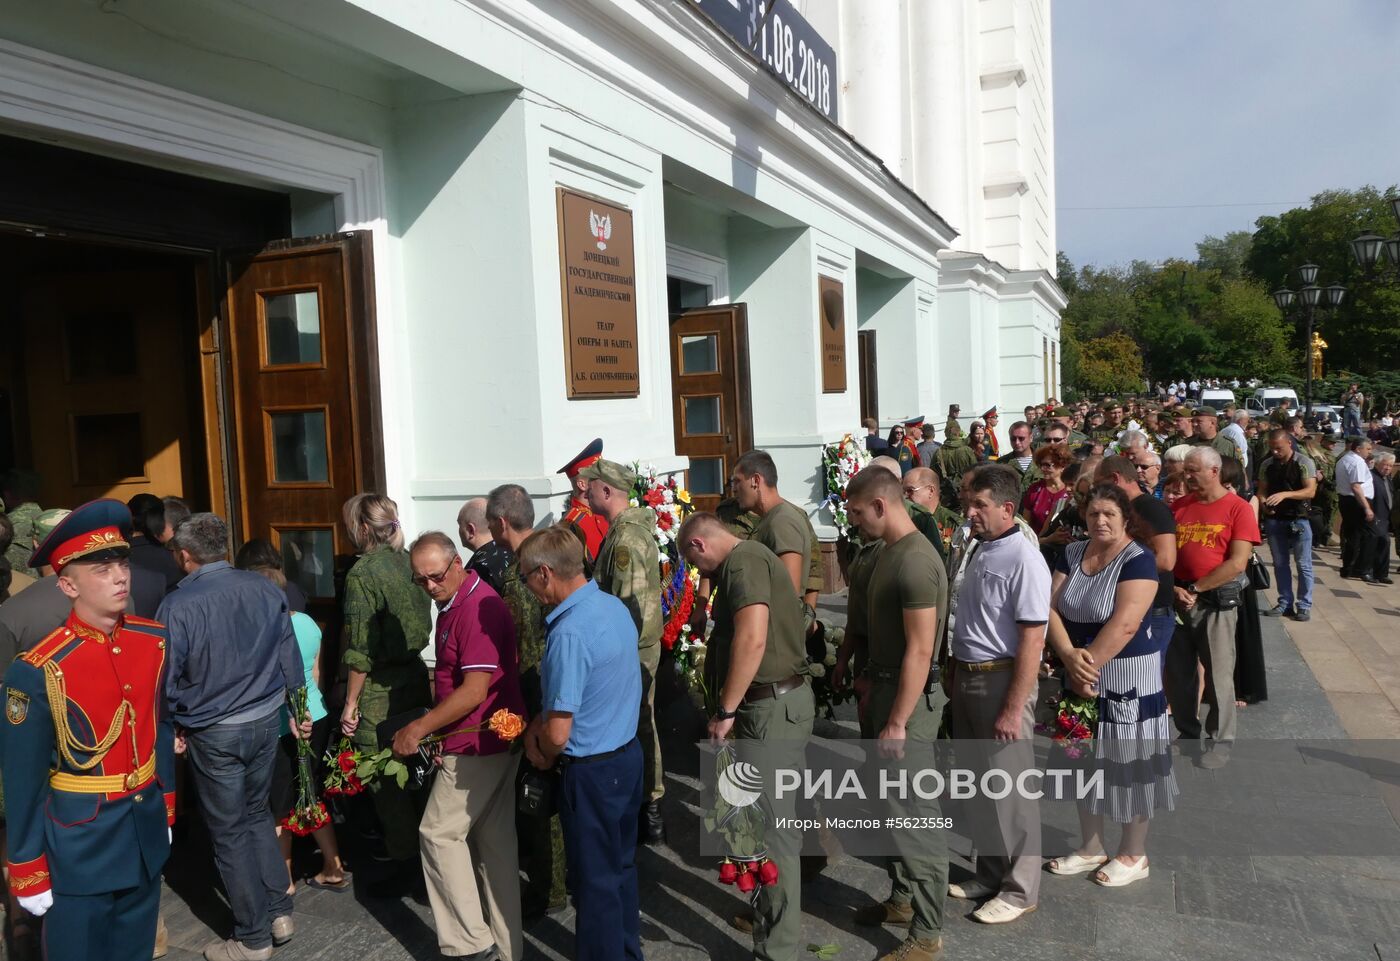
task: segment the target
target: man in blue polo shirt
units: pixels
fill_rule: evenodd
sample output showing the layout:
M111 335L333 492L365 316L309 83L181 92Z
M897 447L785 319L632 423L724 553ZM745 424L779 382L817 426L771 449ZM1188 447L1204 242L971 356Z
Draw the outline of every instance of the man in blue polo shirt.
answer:
M635 854L642 793L643 757L636 733L642 691L637 629L627 607L584 576L582 543L567 527L557 526L532 533L518 549L521 580L543 606L557 605L547 618L546 650L541 666L542 714L532 720L524 735L526 758L538 769L560 768L559 811L564 838L568 878L577 913L574 957L580 961L641 961L639 901Z

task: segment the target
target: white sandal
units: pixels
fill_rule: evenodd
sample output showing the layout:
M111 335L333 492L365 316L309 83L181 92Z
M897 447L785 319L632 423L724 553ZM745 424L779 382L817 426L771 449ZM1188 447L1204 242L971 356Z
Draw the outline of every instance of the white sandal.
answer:
M1049 861L1047 867L1050 873L1061 876L1073 876L1086 873L1102 866L1109 860L1106 855L1092 856L1084 856L1077 854L1072 854L1065 857L1056 858Z
M1149 870L1147 856L1143 855L1135 864L1127 865L1115 858L1111 860L1093 876L1094 882L1105 887L1122 887L1149 876Z

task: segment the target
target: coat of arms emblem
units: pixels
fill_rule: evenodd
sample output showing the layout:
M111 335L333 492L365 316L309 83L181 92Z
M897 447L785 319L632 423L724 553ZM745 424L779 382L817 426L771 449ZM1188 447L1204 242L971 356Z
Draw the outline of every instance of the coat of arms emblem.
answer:
M10 687L7 691L6 716L10 723L16 725L22 724L26 720L29 703L29 697L23 692Z
M611 238L612 227L610 214L599 215L590 208L589 217L590 231L596 240L598 249L602 251L607 249L606 241Z

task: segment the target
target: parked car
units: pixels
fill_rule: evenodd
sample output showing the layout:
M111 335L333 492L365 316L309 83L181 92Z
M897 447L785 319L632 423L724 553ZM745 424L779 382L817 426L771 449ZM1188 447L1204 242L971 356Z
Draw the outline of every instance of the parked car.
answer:
M1329 433L1340 434L1342 427L1342 417L1341 408L1333 405L1325 405L1313 404L1311 419L1305 415L1305 426L1308 430Z

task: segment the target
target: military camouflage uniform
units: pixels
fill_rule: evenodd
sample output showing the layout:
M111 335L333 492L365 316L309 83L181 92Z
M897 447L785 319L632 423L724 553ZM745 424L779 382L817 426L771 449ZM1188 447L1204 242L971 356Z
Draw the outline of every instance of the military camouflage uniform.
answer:
M940 559L946 563L947 553L942 531L934 514L925 507L906 498L905 506L916 528L934 548Z
M650 802L658 801L664 793L664 777L659 740L654 718L655 680L661 652L660 641L663 629L661 604L660 559L654 534L655 514L649 507L635 507L626 509L613 521L598 553L594 576L601 589L621 600L628 609L639 632L639 656L643 673L643 701L639 715L638 736L643 747L644 763L643 784Z
M540 817L516 813L516 827L520 852L520 865L526 876L522 889L522 909L527 916L552 907L562 906L566 902L565 861L562 830L558 816ZM533 718L541 712L540 664L544 654L546 633L543 610L537 598L528 590L521 577L518 558L513 555L503 575L501 596L509 608L516 631L521 686L528 714Z
M42 512L40 506L33 502L26 502L6 511L14 530L13 540L5 555L13 572L25 574L32 577L38 577L38 572L28 566L28 560L33 551L34 519Z
M937 471L942 481L941 494L944 501L955 498L964 473L978 465L977 456L962 436L947 439L938 453Z
M413 581L408 552L380 544L360 556L346 576L345 605L346 650L341 661L346 669L367 674L358 703L360 717L352 742L366 753L375 753L385 746L379 743L377 728L381 722L409 711L432 706L428 667L420 656L431 636L430 599ZM389 779L378 778L369 787L390 859L408 861L418 853L418 830L423 792L407 792Z
M1017 456L1014 452L997 458L996 463L1009 467L1016 471L1021 480L1021 492L1023 496L1029 486L1043 477L1033 459L1029 463L1027 468L1023 473L1017 463Z

